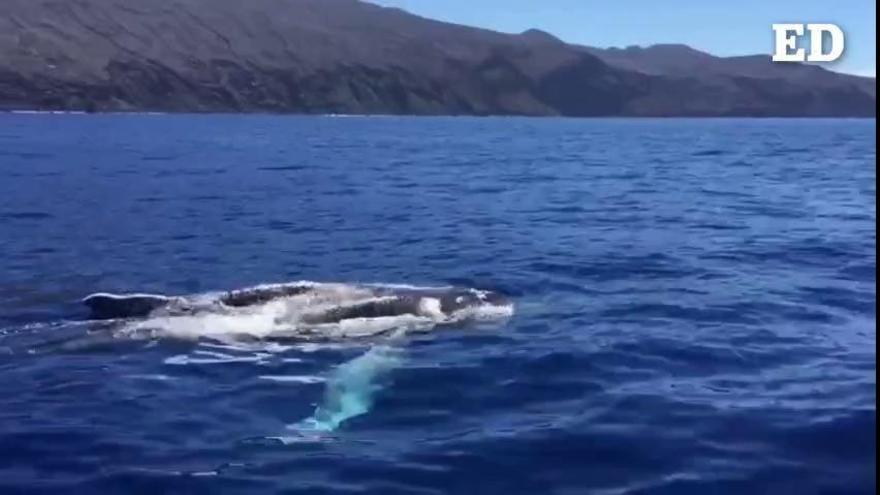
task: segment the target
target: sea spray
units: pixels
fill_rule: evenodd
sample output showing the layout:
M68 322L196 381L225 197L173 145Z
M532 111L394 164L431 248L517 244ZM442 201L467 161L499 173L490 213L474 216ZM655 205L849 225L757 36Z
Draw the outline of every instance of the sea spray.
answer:
M372 408L376 393L380 390L390 371L399 366L402 360L400 349L385 345L376 345L367 352L339 366L328 380L324 396L312 417L292 426L292 429L303 432L331 432L336 430L347 420L367 413Z

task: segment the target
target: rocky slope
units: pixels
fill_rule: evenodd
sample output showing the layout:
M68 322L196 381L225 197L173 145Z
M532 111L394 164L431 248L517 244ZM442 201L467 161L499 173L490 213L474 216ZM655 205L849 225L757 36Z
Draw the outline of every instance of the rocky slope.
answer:
M682 46L668 45L642 49L606 50L570 45L538 30L512 35L429 20L402 11L351 0L4 0L0 21L0 109L43 109L47 110L245 112L611 116L875 116L875 80L833 73L817 67L773 65L767 57L718 58Z

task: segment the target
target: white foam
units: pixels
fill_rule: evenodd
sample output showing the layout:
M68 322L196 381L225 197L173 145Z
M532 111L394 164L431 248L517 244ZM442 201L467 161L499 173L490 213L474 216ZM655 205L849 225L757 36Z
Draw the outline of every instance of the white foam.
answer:
M309 354L321 351L329 350L330 351L335 351L348 348L349 345L338 343L312 342L306 342L291 346L299 352Z
M419 302L419 314L435 320L442 320L447 317L443 312L441 308L441 302L439 299L431 297L422 297Z
M247 336L259 338L265 338L284 330L284 325L279 325L277 319L277 313L271 306L262 311L245 314L225 314L207 313L195 315L179 316L154 317L139 321L128 323L116 334L120 336L137 337L164 337L188 340L197 340L201 338L208 338L220 341L233 341L238 338Z
M302 375L262 375L257 378L264 380L283 383L314 384L326 382L326 379L318 376Z
M402 315L367 318L355 318L343 320L337 323L331 323L313 326L312 331L323 337L333 339L362 338L392 333L396 334L411 331L426 331L436 326L436 321L430 318L407 314Z
M88 113L84 111L68 110L43 110L21 109L17 109L8 111L8 113L22 115L85 115Z
M455 287L447 285L443 286L419 286L408 284L375 283L363 284L364 287L368 287L393 290L395 289L417 291L436 291L449 290Z
M467 307L457 311L453 315L454 319L459 321L464 320L491 321L503 319L511 317L514 313L514 304L496 305L487 304L485 305Z
M221 356L202 358L184 354L168 357L163 362L168 365L183 366L196 364L200 365L209 364L250 363L260 363L266 360L267 355L239 356Z
M128 378L136 380L157 381L163 382L168 381L172 381L176 379L168 375L162 374L133 374L131 375L124 375Z

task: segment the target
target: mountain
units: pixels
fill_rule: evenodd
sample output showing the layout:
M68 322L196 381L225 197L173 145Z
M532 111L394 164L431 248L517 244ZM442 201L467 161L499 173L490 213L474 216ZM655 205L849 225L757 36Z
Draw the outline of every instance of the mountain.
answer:
M788 116L874 116L876 110L867 106L876 105L876 82L874 78L859 77L830 71L815 65L783 63L773 63L769 55L719 57L679 44L660 44L647 47L637 47L601 49L581 46L585 52L595 55L611 66L623 70L634 71L670 80L677 86L691 88L692 94L685 96L691 103L681 102L682 106L700 115L702 108L709 112L709 108L723 109L723 115Z
M626 70L632 70L648 74L684 77L740 77L760 79L783 80L793 83L818 86L831 87L838 85L843 81L850 83L871 94L875 92L875 79L846 75L830 71L814 65L783 63L772 63L770 55L761 55L726 57L718 57L694 49L686 45L666 44L659 44L648 47L629 47L625 49L614 48L604 49L584 47L587 52L595 55L610 65Z
M290 112L302 113L623 116L875 116L875 80L840 74L812 66L771 64L768 57L719 58L679 45L657 45L649 48L599 49L568 44L541 30L507 34L430 20L395 9L351 0L4 0L0 23L0 109L88 110L95 111Z

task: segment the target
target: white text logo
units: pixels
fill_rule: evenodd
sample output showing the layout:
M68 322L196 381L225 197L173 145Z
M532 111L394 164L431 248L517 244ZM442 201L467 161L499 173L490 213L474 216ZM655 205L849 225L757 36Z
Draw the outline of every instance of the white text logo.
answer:
M772 28L775 34L775 52L772 58L773 62L832 62L838 59L844 53L845 37L843 31L835 24L773 24ZM805 34L805 30L810 32L810 49L808 54L805 48L798 46L798 42ZM826 41L830 41L830 47L826 46Z

